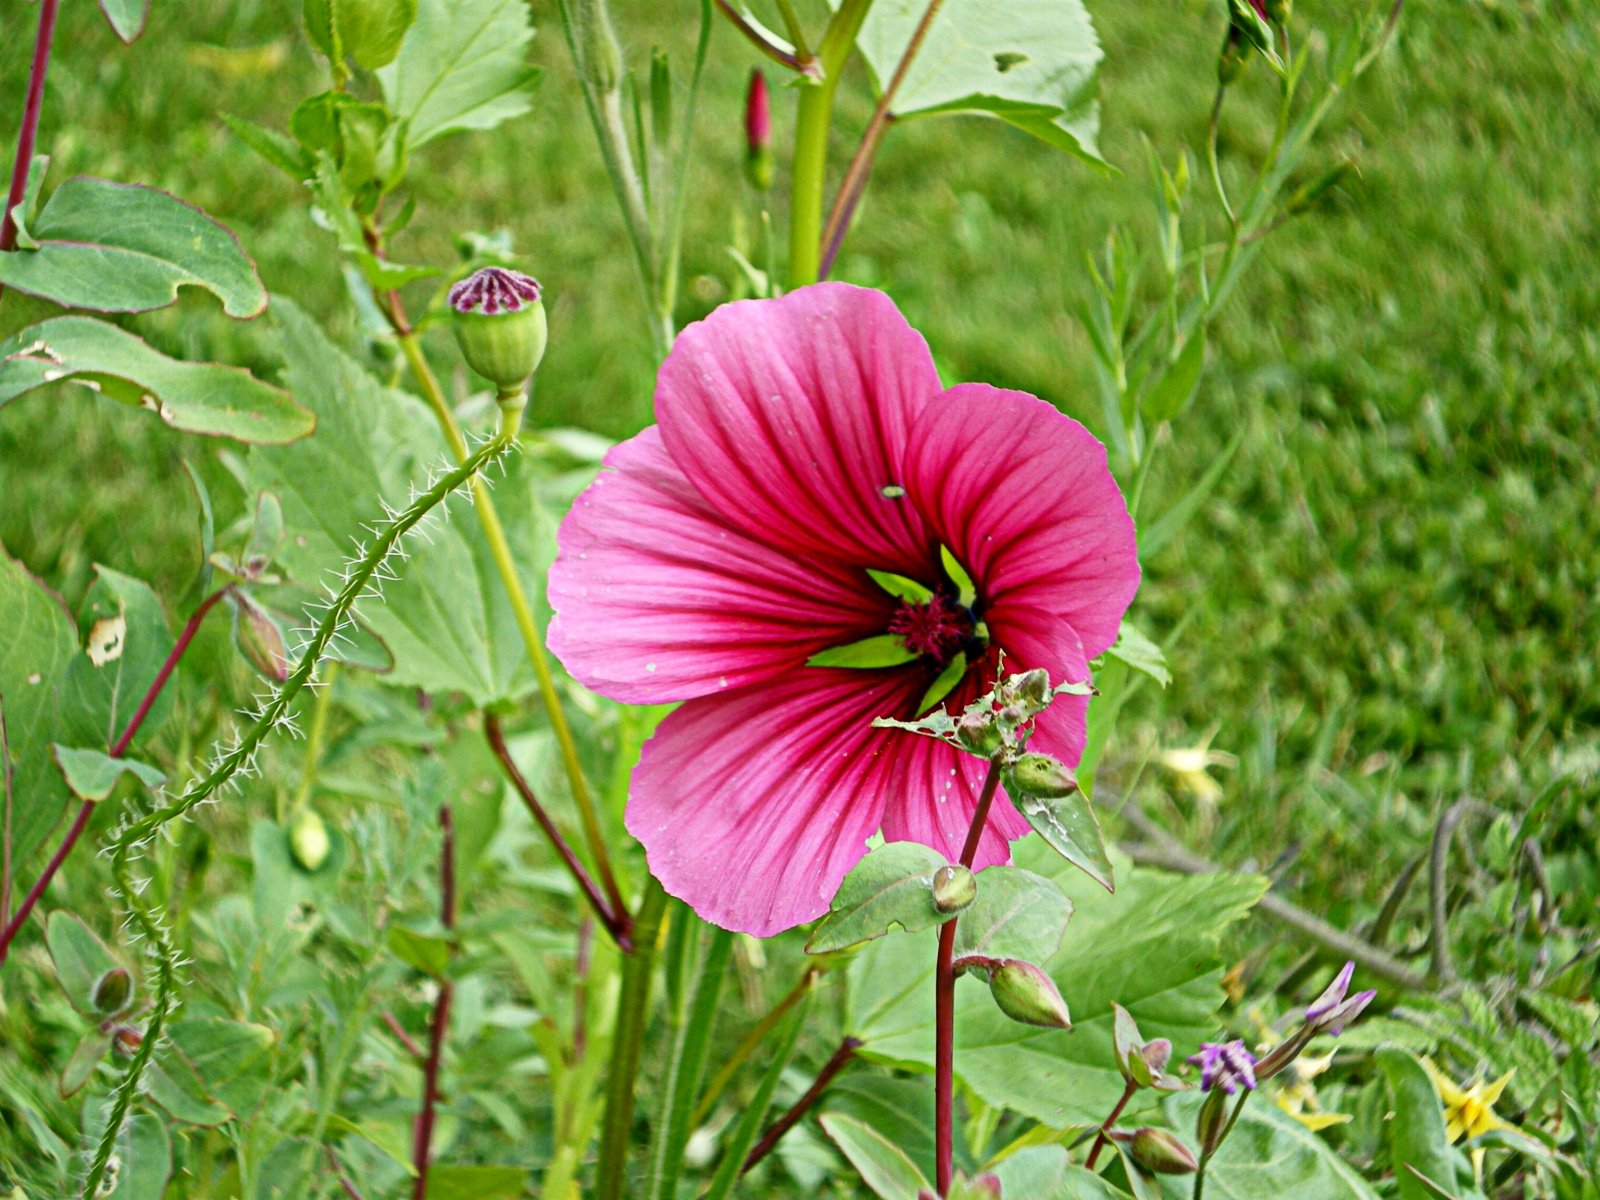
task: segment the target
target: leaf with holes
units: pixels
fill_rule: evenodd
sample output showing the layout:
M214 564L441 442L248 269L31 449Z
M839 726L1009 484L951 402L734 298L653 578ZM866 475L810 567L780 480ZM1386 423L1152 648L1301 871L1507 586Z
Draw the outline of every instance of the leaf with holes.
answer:
M159 600L146 583L97 564L96 578L79 611L79 626L83 652L70 661L59 692L61 719L73 742L111 747L134 715L175 644ZM173 708L171 690L165 687L141 723L134 745L149 739Z
M159 189L78 175L58 186L28 228L36 249L0 253L0 284L69 307L101 312L141 312L165 307L177 301L180 286L199 286L214 293L229 316L246 319L261 314L268 300L251 260L231 232L204 212Z

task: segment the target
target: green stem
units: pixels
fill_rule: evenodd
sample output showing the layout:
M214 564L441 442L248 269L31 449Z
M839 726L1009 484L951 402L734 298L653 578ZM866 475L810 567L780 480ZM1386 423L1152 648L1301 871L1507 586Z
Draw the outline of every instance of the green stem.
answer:
M647 1023L650 991L656 947L667 901L666 893L658 881L649 876L633 925L635 952L624 959L607 1083L606 1105L600 1143L595 1200L623 1200L626 1184L626 1162L630 1139L638 1071Z
M871 5L871 0L843 0L825 32L818 54L819 80L802 88L798 109L791 183L790 220L789 287L797 287L818 281L821 265L823 217L828 142L836 93L842 70L855 47L855 39Z
M289 812L291 818L304 809L310 799L321 758L333 690L338 668L337 659L327 664L323 687L316 696L311 723L308 733L300 783L293 798Z

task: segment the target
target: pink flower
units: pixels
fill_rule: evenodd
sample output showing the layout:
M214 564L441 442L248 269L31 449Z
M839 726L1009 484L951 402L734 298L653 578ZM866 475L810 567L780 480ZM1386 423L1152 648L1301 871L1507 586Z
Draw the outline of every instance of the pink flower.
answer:
M1089 661L1112 643L1139 580L1134 527L1100 444L1081 426L1034 396L974 383L943 389L926 345L883 293L829 282L776 299L730 303L682 333L658 374L657 425L615 448L562 525L550 579L551 647L579 682L622 703L682 702L643 748L625 818L664 888L719 925L765 936L820 916L874 831L957 855L974 811L986 764L933 739L873 726L874 717L918 717L930 686L961 653L972 663L944 703L954 713L992 685L997 652L1005 652L1008 671L1044 667L1055 683L1086 680ZM1083 752L1087 698L1062 695L1040 716L1032 747L1075 765ZM807 665L819 652L889 635L914 659L873 669ZM974 868L1009 861L1009 842L1030 829L1002 792L991 811ZM868 571L905 576L934 593L922 604L892 596ZM943 546L970 576L978 594L967 608L940 560Z

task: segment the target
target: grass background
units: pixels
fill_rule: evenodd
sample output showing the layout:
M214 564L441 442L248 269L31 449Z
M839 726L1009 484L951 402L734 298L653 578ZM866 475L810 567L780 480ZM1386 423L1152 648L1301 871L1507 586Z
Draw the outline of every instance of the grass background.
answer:
M1214 809L1147 772L1142 794L1190 842L1226 863L1269 862L1302 847L1286 874L1289 891L1340 925L1372 910L1399 866L1423 847L1440 806L1466 792L1517 808L1551 784L1563 790L1552 867L1557 891L1591 872L1581 900L1592 908L1600 706L1600 276L1593 186L1600 164L1600 27L1585 0L1411 0L1395 44L1328 125L1318 161L1349 155L1360 169L1339 205L1279 231L1214 329L1206 381L1153 472L1146 512L1160 513L1243 427L1242 449L1196 520L1150 563L1134 615L1169 648L1175 684L1142 696L1118 736L1123 780L1149 750L1204 738L1241 757ZM998 124L944 119L894 129L837 274L889 289L932 344L950 376L1033 390L1095 425L1089 346L1074 315L1085 290L1084 258L1116 224L1151 233L1143 138L1167 160L1202 139L1222 6L1190 0L1117 4L1090 2L1105 44L1103 151L1122 173L1103 176ZM232 140L218 117L225 110L282 129L295 102L326 85L289 0L197 5L156 1L144 40L121 48L90 3L65 4L40 136L56 182L78 171L168 187L236 228L270 289L292 294L348 338L358 338L330 237L312 224L300 189ZM552 334L532 420L625 436L649 421L652 367L627 248L576 92L551 3L539 0L534 59L547 70L533 114L487 135L456 136L427 147L413 171L419 215L395 247L405 261L450 262L457 233L504 228L550 293ZM164 596L177 597L192 578L194 502L178 463L214 449L76 392L37 392L0 415L0 541L75 602L97 561L149 578ZM734 272L723 248L752 205L741 175L740 95L753 55L726 26L717 28L703 109L685 264L685 319L724 297ZM137 325L167 348L273 368L265 329L231 323L190 299ZM695 3L613 4L633 64L663 39L683 65ZM1270 137L1271 87L1258 63L1224 119L1225 155L1247 162ZM20 97L35 9L11 3L0 16L0 97ZM834 161L841 164L871 102L859 65L846 84ZM0 337L33 316L27 299L9 294L0 308ZM1299 28L1337 19L1344 5L1325 0L1299 6ZM776 145L792 128L792 94L777 92ZM16 109L6 101L0 144L13 144Z

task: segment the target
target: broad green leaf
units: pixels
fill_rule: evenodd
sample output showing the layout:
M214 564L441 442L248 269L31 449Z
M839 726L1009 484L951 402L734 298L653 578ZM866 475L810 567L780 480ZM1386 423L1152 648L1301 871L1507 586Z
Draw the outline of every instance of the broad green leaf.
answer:
M892 667L914 661L919 655L907 647L897 635L885 634L867 638L851 644L824 649L811 656L805 665L814 666L869 669Z
M409 145L416 147L452 130L489 129L529 110L537 71L526 63L527 45L533 35L525 0L421 0L416 17L394 62L377 71L389 109L409 124Z
M858 1071L843 1075L830 1086L824 1102L826 1111L855 1119L875 1129L902 1150L919 1170L930 1176L935 1172L934 1095L926 1078L897 1078L878 1071Z
M137 40L144 30L148 14L150 0L100 0L101 10L117 37L125 44L130 44Z
M1205 329L1201 327L1190 336L1176 357L1146 394L1142 402L1142 411L1148 419L1158 422L1171 420L1185 410L1197 392L1205 361L1206 343Z
M49 915L46 925L46 943L55 967L58 981L74 1008L84 1015L99 1020L105 1015L97 1011L93 1001L96 984L104 974L120 966L97 935L78 916L58 909Z
M280 389L261 382L242 369L211 363L189 363L167 357L133 334L93 318L69 316L50 319L25 329L0 345L0 406L44 385L64 380L74 382L106 397L155 412L162 421L180 431L271 444L289 442L311 433L315 418Z
M917 1200L919 1191L932 1189L929 1183L901 1149L868 1124L839 1113L830 1113L822 1116L818 1122L855 1168L868 1188L881 1200Z
M1117 640L1105 653L1155 680L1163 689L1170 685L1172 677L1161 647L1152 641L1130 622L1124 620L1120 626Z
M1455 1184L1455 1169L1438 1093L1422 1064L1410 1052L1394 1047L1382 1047L1377 1052L1374 1059L1387 1080L1393 1116L1386 1124L1392 1163L1410 1165L1434 1184L1450 1190ZM1430 1200L1434 1194L1423 1181L1404 1171L1398 1171L1396 1177L1400 1200Z
M4 724L4 746L11 770L12 798L9 828L0 827L0 839L9 839L12 863L21 865L44 840L65 810L71 796L49 750L59 734L55 696L57 687L79 645L73 623L61 602L0 547L0 717Z
M111 757L98 749L70 748L57 744L51 749L72 794L83 800L103 801L108 797L123 774L131 774L153 792L164 784L166 776L158 769L136 760Z
M1098 114L1096 71L1102 54L1090 17L1080 0L967 0L945 5L934 20L894 99L891 112L898 118L941 113L969 113L996 117L1090 162L1101 162L1096 145ZM925 0L876 0L857 40L880 88L895 71L927 7Z
M828 914L806 942L807 953L820 954L844 949L901 929L912 933L940 924L955 914L941 912L934 906L932 890L934 873L947 864L943 854L915 842L891 842L870 851L848 875L833 900Z
M1213 1157L1207 1171L1205 1193L1216 1200L1359 1200L1378 1200L1379 1194L1319 1136L1277 1108L1264 1095L1247 1102L1237 1126ZM1192 1131L1202 1096L1196 1092L1169 1098L1164 1107L1170 1123L1178 1130ZM1171 1200L1191 1195L1192 1178L1163 1179L1165 1195Z
M442 977L449 966L450 954L449 943L443 938L418 932L396 923L388 929L387 945L395 956L418 971L435 978Z
M97 564L95 580L80 609L78 622L83 650L69 664L58 697L62 724L75 742L113 746L153 684L174 644L160 601L145 582ZM172 710L171 690L165 687L140 725L135 744L150 739Z
M274 306L291 391L318 416L317 435L291 448L251 450L244 475L251 490L274 492L281 500L288 535L278 563L300 585L319 585L341 569L387 503L397 507L445 461L447 453L433 417L415 396L384 388L325 337L319 327L289 301ZM394 656L388 682L439 692L461 691L476 707L528 694L535 680L497 569L474 518L464 508L450 519L435 522L407 545L411 556L397 568L398 578L385 584L381 600L361 606L359 615ZM534 468L514 457L493 487L524 587L531 597L542 598L545 571L554 556L554 524L536 490Z
M1123 883L1110 895L1077 872L1037 838L1016 843L1013 857L1021 867L1054 880L1074 903L1074 918L1060 949L1043 962L1076 1018L1073 1033L1022 1027L997 1011L982 981L957 983L956 1068L959 1077L983 1099L1057 1128L1098 1123L1122 1093L1123 1081L1114 1062L1112 1001L1124 1005L1143 1029L1173 1039L1175 1060L1187 1056L1216 1031L1216 1012L1223 1001L1216 937L1248 911L1266 887L1262 878L1229 874L1183 877L1132 866L1117 855L1113 860ZM849 969L845 1032L862 1039L863 1056L912 1069L931 1070L933 1062L933 944L927 935L877 940L857 953Z
M1050 847L1108 891L1114 890L1114 871L1106 849L1102 832L1088 796L1080 789L1062 797L1037 796L1020 790L1008 790L1015 807Z
M95 1029L83 1036L62 1069L58 1084L60 1095L65 1099L77 1093L92 1077L110 1049L112 1042L112 1034Z
M29 227L38 249L0 253L0 283L67 307L102 312L143 312L175 303L181 286L200 286L216 295L228 316L252 318L264 310L268 299L252 263L229 230L200 210L159 189L78 175L57 187Z
M993 866L977 873L978 895L971 905L961 913L954 940L955 960L973 956L1024 960L1043 964L1059 949L1074 907L1054 881L1017 867Z
M467 1166L436 1164L430 1167L425 1200L513 1200L524 1195L528 1177L528 1169L518 1166L476 1165Z
M1438 1200L1462 1200L1456 1194L1447 1190L1419 1171L1410 1162L1403 1164L1399 1177L1408 1178L1421 1187L1425 1196Z
M271 1058L276 1039L274 1032L262 1025L211 1017L175 1021L169 1027L169 1037L174 1047L194 1070L204 1087L207 1095L236 1113L252 1112L272 1083Z
M230 1109L209 1097L195 1069L172 1047L163 1047L146 1070L144 1085L150 1097L178 1122L205 1127L214 1127L230 1120L234 1115Z
M417 0L304 0L304 16L308 37L325 56L338 59L351 58L368 71L393 62L408 29L417 16Z
M1102 1177L1070 1161L1067 1151L1061 1144L1026 1148L1007 1156L991 1169L1001 1182L1003 1197L1019 1196L1035 1200L1125 1200L1126 1194L1105 1181Z

